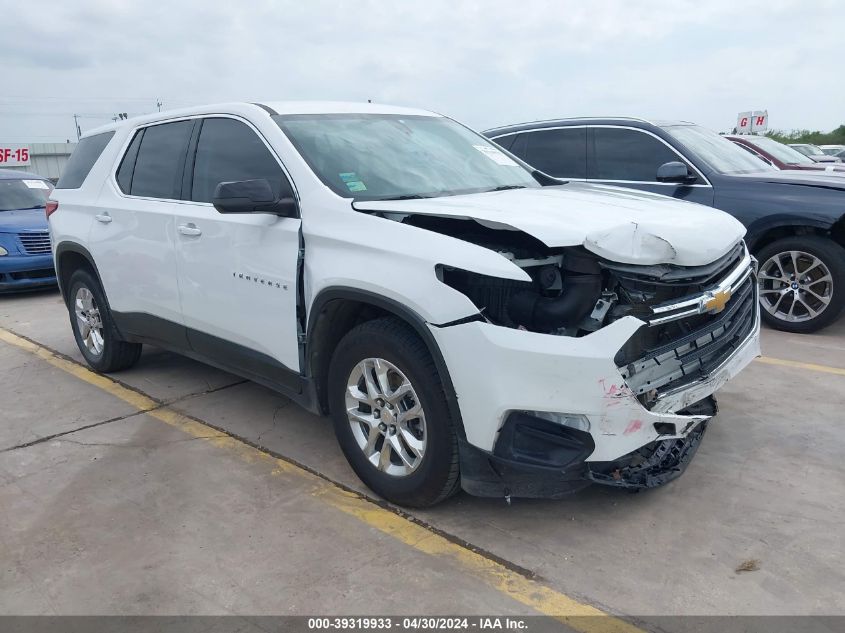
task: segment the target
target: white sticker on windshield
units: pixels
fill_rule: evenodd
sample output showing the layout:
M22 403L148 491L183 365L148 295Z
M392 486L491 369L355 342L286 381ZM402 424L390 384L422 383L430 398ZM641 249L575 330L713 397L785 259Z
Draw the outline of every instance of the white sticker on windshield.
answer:
M38 180L23 180L23 182L28 188L35 189L49 189L48 185L44 181Z
M473 145L474 148L498 164L505 166L518 166L518 164L509 157L492 146L482 145Z

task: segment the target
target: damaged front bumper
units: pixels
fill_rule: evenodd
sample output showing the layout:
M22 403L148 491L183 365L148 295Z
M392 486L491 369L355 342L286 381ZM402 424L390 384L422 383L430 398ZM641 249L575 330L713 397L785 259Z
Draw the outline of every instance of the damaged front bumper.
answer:
M686 437L656 441L637 450L621 459L606 463L593 462L589 464L586 475L587 479L599 484L635 490L658 487L675 479L682 474L696 453L707 428L708 421L706 419L690 431ZM694 405L688 413L715 415L717 411L716 399L712 396Z
M633 317L625 317L587 336L576 338L527 332L475 321L447 327L430 326L448 366L457 395L466 437L461 446L461 486L469 493L481 496L559 497L594 483L630 488L646 488L664 484L680 474L693 457L706 428L706 422L716 411L711 395L759 355L759 313L753 275L748 279L750 313L726 313L724 322L696 339L680 342L675 352L680 359L696 359L698 374L685 367L685 374L648 393L627 384L632 368L616 366L615 357L645 323ZM573 428L532 416L537 412L564 414L589 420L588 428ZM741 329L732 327L731 315L743 323ZM640 372L652 361L650 357L639 364ZM675 372L678 363L666 365Z

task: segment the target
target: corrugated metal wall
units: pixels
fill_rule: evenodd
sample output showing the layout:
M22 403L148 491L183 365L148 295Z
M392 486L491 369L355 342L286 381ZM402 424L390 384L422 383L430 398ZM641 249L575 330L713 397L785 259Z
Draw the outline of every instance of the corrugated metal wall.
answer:
M45 178L55 181L60 177L63 169L68 160L71 153L77 143L32 143L27 145L29 147L31 164L27 166L13 167L3 167L6 169L24 171L35 173Z

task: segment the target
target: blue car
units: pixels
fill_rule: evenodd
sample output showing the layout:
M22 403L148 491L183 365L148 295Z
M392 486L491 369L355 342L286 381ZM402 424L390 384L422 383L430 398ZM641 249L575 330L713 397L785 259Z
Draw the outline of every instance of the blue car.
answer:
M0 169L0 292L20 291L54 285L57 283L45 210L45 202L53 188L50 182L35 174L18 171Z

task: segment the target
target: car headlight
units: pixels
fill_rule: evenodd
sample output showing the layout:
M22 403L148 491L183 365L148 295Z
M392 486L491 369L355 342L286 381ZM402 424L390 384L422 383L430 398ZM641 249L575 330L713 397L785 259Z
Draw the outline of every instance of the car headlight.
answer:
M8 255L8 251L4 248L1 245L0 248L0 256L4 256Z

